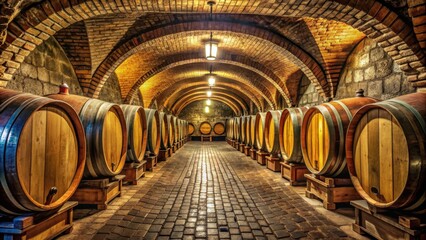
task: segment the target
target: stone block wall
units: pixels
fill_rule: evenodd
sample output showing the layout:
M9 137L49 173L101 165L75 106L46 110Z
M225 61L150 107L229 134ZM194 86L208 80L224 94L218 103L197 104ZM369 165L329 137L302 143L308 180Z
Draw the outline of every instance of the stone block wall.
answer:
M109 102L120 104L122 103L122 98L119 84L118 79L115 73L113 73L108 79L103 86L101 90L99 95L99 99L102 100Z
M178 117L182 119L186 120L194 125L195 129L193 136L200 136L199 128L201 123L206 121L210 123L213 129L214 124L218 122L225 124L225 120L234 116L234 114L231 108L225 104L221 102L211 100L210 113L204 113L205 104L205 100L202 101L197 101L190 104L184 108ZM212 129L212 135L215 135L213 131Z
M35 49L23 62L15 75L13 80L9 81L6 88L21 91L38 95L44 95L53 93L57 93L59 89L58 86L65 82L70 86L70 93L79 95L83 95L82 91L72 66L61 47L55 39L52 37L46 41Z
M298 106L300 107L305 106L314 106L319 104L323 102L323 99L319 94L315 88L314 84L312 84L306 76L303 76L303 77L300 83L299 88Z

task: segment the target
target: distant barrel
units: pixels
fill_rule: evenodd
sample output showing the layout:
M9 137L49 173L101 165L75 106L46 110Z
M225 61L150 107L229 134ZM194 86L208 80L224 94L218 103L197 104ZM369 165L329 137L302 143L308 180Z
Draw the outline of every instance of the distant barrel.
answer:
M279 127L279 139L281 155L284 161L295 163L303 163L303 158L300 141L301 126L302 124L304 114L308 109L306 106L301 108L288 108L284 109L281 115Z
M235 117L234 120L234 130L233 132L234 140L238 142L240 141L240 121L241 121L240 117Z
M250 138L249 136L250 141L250 145L251 145L253 149L257 149L256 142L257 135L256 134L256 115L251 115L249 121L249 126Z
M212 127L210 123L206 121L200 124L199 130L202 135L209 135L211 133L212 129Z
M159 113L157 110L153 109L145 109L145 111L147 122L148 134L147 149L146 147L147 152L151 155L158 155L160 148L160 143L161 139L160 134L160 130L161 126Z
M86 158L86 144L83 127L74 109L64 102L38 96L0 88L0 131L1 135L0 152L0 215L16 215L47 211L59 208L73 195L83 175Z
M225 126L222 122L218 122L214 124L213 128L213 132L217 135L223 135L225 132Z
M269 152L273 157L277 157L280 152L279 141L279 123L281 115L282 110L271 110L266 113L265 120L265 127L264 131L265 137L265 141L267 152Z
M174 138L175 132L175 126L173 120L173 116L171 115L167 115L167 119L168 129L168 147L173 147L173 145L175 142L175 136Z
M267 152L267 150L264 132L265 126L266 112L258 112L255 119L255 128L256 144L256 148L264 152Z
M195 131L195 128L193 124L192 123L188 123L188 135L192 135Z
M86 160L86 166L84 174L84 178L90 178L111 177L120 173L125 165L128 142L126 123L123 112L119 105L99 100L76 95L69 94L66 87L61 86L61 93L48 95L51 98L64 101L71 105L78 114L81 121L84 127L85 131L87 149Z
M169 131L169 127L168 123L167 116L164 112L160 112L159 114L160 128L160 149L165 150L167 149L169 144L168 141L169 141L168 137Z
M147 142L147 124L146 117L144 109L140 106L128 105L122 104L124 105L120 105L123 110L124 115L126 120L126 124L128 129L128 139L127 158L126 162L133 162L140 163L144 158Z

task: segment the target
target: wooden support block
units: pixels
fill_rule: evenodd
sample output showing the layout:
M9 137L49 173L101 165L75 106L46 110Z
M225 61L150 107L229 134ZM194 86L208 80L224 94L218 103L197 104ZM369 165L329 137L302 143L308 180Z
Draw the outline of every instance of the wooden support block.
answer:
M126 163L121 173L123 175L125 175L125 177L123 180L123 181L128 182L132 185L137 185L137 183L138 179L139 179L145 175L146 169L146 161L142 161L141 163Z
M239 151L242 153L244 153L245 145L244 143L240 143L239 146Z
M172 152L175 153L178 149L177 143L174 143L172 148Z
M251 147L246 145L244 149L244 153L246 156L250 156L250 151Z
M348 203L353 200L357 200L361 198L353 186L351 181L347 179L329 178L320 177L313 174L304 174L307 182L306 192L305 193L307 198L317 198L323 201L323 206L328 210L336 210L336 203Z
M398 216L398 212L391 211L376 213L370 210L369 206L365 200L357 200L355 201L350 201L351 205L355 207L355 222L352 226L354 231L361 234L368 234L378 239L388 240L395 239L404 239L408 240L421 239L426 239L426 225L420 223L426 221L415 216Z
M149 171L153 171L155 164L156 166L157 156L155 155L148 155L150 156L145 156L146 166L146 170Z
M266 165L266 156L269 156L269 153L264 152L260 151L257 151L257 162L261 165Z
M234 143L234 147L238 152L239 148L240 143L237 141L235 141Z
M4 221L0 218L0 239L14 240L35 239L33 240L52 239L64 233L68 233L72 230L73 218L73 208L79 203L70 201L65 203L59 210L43 213L37 213L25 216L20 216Z
M289 181L291 186L295 186L306 185L306 179L304 175L309 173L309 171L304 164L289 163L284 161L285 162L280 162L281 168L281 176Z
M250 156L253 160L257 160L257 150L253 148L251 148L250 151Z
M85 204L96 205L98 209L102 209L102 210L107 208L107 204L116 197L121 196L122 187L122 183L125 176L123 175L118 175L112 178L105 178L108 180L108 184L104 187L98 187L102 184L96 184L97 181L102 182L106 181L104 179L82 180L79 186L74 194L70 199L70 200L79 202L79 204ZM91 185L92 187L88 187Z
M168 157L167 154L168 156L168 151L169 147L168 149L160 149L158 156L158 161L166 161Z
M267 168L272 171L277 172L281 171L281 169L280 158L271 156L265 156L267 163Z
M172 149L173 148L168 148L167 151L167 155L166 153L167 157L171 157L173 152Z
M212 136L210 135L201 135L201 140L202 142L207 141L212 142Z

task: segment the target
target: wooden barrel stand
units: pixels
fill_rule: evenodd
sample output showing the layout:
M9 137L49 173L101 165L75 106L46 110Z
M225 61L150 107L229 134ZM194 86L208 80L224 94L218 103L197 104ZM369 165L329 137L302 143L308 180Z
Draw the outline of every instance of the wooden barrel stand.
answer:
M305 194L307 198L317 198L323 201L323 205L325 209L330 210L336 210L336 203L348 203L353 200L357 200L361 199L361 198L353 186L351 180L348 178L333 178L325 177L313 174L304 174L307 181L306 191Z
M269 153L265 152L259 150L258 152L257 150L257 158L256 158L258 163L261 165L266 165L266 157L269 156Z
M308 169L306 168L305 164L295 163L289 163L285 161L281 162L280 161L281 169L281 174L283 178L287 179L290 183L291 186L301 186L306 185L306 179L304 175L310 173Z
M265 157L266 161L266 165L268 169L272 171L277 172L281 171L280 158L269 155Z
M245 145L244 143L240 143L239 146L239 151L242 153L244 153Z
M131 185L137 185L137 181L142 177L145 175L146 169L146 161L143 161L139 163L126 163L121 173L121 174L126 176L125 177L122 181L127 182Z
M210 135L201 135L201 140L202 142L207 141L212 142L212 136Z
M0 218L0 238L6 240L42 239L52 239L62 234L67 234L71 232L73 223L73 208L79 204L74 201L68 201L58 211L52 214L40 213L23 216L15 217L11 219L4 220Z
M107 204L115 198L121 196L122 188L122 183L125 176L123 175L117 175L111 178L93 179L82 180L77 190L74 194L70 199L73 201L77 201L81 204L96 205L97 209L102 210L107 209Z
M244 153L246 156L250 156L250 151L251 147L246 145L244 148Z
M360 234L368 234L378 239L390 240L393 239L403 239L407 240L422 239L426 239L426 230L425 217L421 215L414 216L406 215L399 215L393 211L376 212L369 206L365 200L350 201L350 203L355 209L355 222L352 226L352 230Z
M160 149L158 157L158 161L166 161L169 156L170 158L169 151L170 153L170 148L166 148L168 149Z
M157 156L155 155L149 155L145 157L146 165L146 169L147 171L151 171L151 173L154 169L154 166L158 165L157 164Z
M253 160L257 160L257 150L255 148L251 148L250 151L250 156L252 159Z

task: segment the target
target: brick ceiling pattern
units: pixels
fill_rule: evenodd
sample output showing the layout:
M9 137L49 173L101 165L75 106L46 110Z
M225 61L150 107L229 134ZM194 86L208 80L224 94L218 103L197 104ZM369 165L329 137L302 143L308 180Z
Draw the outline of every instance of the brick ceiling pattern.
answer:
M208 20L209 7L205 1L170 1L166 2L131 0L114 1L100 0L56 0L42 1L32 1L12 22L12 16L5 16L10 21L6 43L0 46L0 87L5 86L13 77L20 64L31 51L49 37L54 36L63 47L74 67L82 88L87 96L97 97L105 82L113 73L117 74L123 100L128 103L137 93L141 93L145 105L155 102L165 105L160 107L180 109L186 102L176 103L181 95L175 93L176 88L182 94L202 88L202 80L209 69L203 57L203 44L212 29L215 39L219 40L220 56L214 64L215 74L227 84L241 84L241 89L228 88L236 97L225 100L241 109L251 101L262 109L264 100L273 109L281 97L290 105L296 105L298 86L304 75L315 85L318 92L324 97L334 97L341 69L354 46L366 36L377 41L401 68L414 86L426 86L425 49L426 45L425 14L426 4L422 1L369 0L363 1L337 0L306 0L281 2L277 1L218 1L213 10L214 14L213 22ZM251 93L253 100L247 99L247 92ZM201 96L194 94L190 101ZM188 79L192 79L196 84L192 86ZM236 103L238 98L244 103Z

